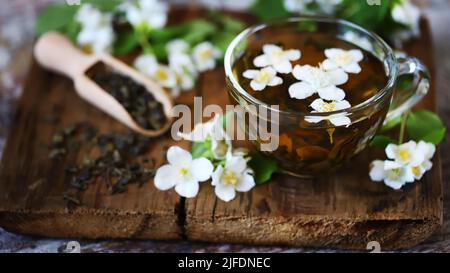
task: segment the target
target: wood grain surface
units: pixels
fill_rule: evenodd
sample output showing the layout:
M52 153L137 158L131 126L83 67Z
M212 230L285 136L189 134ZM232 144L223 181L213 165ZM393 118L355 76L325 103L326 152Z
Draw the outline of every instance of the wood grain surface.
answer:
M368 240L379 240L386 248L411 246L423 240L439 226L442 220L442 193L440 185L439 156L434 159L435 168L422 181L397 192L393 192L381 185L369 181L367 175L369 153L362 154L337 175L314 181L299 181L293 178L278 176L274 178L280 182L261 187L249 193L239 195L232 203L225 203L215 198L211 187L203 186L197 199L181 200L173 191L165 192L156 191L150 181L141 189L132 187L124 194L109 196L100 183L83 194L83 206L73 211L67 211L60 195L68 184L63 174L65 164L75 161L77 157L69 158L56 164L48 164L46 145L54 132L70 122L88 119L100 124L103 129L114 128L124 130L119 124L79 99L73 91L70 81L61 77L52 75L33 64L19 109L3 158L0 177L0 225L10 230L32 234L56 236L97 238L102 237L177 239L185 237L189 239L216 242L238 242L264 244L286 244L300 246L336 246L356 248L364 248ZM226 97L223 70L219 70L203 75L199 92L204 96L206 104L214 102L224 105ZM433 57L429 50L432 46L427 26L423 26L423 39L406 47L408 52L424 61L428 67L433 68ZM41 101L63 105L61 124L55 128L40 119L51 111L50 105L43 105ZM162 138L155 141L152 155L160 154L164 146L171 145L172 141ZM183 20L198 16L201 12L193 10L172 15L172 20ZM430 93L420 106L436 110L434 92ZM180 102L186 102L192 100L192 93L184 95Z

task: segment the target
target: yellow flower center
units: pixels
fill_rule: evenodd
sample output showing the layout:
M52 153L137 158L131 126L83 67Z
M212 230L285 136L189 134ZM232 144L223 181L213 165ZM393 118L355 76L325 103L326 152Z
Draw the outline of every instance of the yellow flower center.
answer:
M212 54L212 51L210 50L205 50L200 53L200 57L203 59L207 59L211 58Z
M261 70L258 75L257 79L255 79L259 82L268 82L269 80L269 75L265 70Z
M407 150L403 149L399 149L399 151L397 153L398 157L403 161L407 161L410 157L410 152Z
M413 174L417 176L420 175L420 167L418 166L414 166L416 167L412 167L412 170Z
M227 185L236 185L239 181L239 179L235 172L230 170L226 170L222 173L221 178L222 182Z
M329 77L327 73L323 70L322 65L320 62L319 67L320 68L313 68L311 71L311 76L313 80L314 86L319 87L321 87L329 85Z
M334 111L336 104L335 102L329 102L331 103L324 102L323 103L320 108L320 112L330 112Z
M271 51L270 56L274 59L281 59L284 55L284 51L281 49L277 49L279 48L272 50L272 53Z
M350 63L352 59L351 58L350 54L349 54L346 52L343 52L339 53L333 58L336 63L342 65L346 65Z
M185 168L181 168L179 172L180 172L180 176L184 176L188 174L188 169Z
M227 141L221 140L217 142L217 146L215 150L216 154L220 157L221 157L225 156L228 150L228 146L226 142Z
M168 74L165 70L161 69L157 69L159 70L156 70L155 74L155 78L160 81L164 81L168 79Z
M389 179L394 180L398 180L399 176L400 178L401 173L401 169L399 168L395 169L391 169L388 173L388 175L387 175Z

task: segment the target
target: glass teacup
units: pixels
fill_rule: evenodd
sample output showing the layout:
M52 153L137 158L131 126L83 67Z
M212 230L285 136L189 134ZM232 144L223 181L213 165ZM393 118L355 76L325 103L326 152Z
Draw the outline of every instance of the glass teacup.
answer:
M225 57L225 69L229 95L231 102L245 110L246 116L238 117L238 124L257 148L268 156L275 159L284 172L301 177L310 177L337 169L352 157L363 150L383 124L396 118L416 104L427 93L429 86L429 77L427 69L418 59L407 56L395 56L393 50L378 35L350 22L338 19L319 17L299 17L251 27L245 30L235 38L228 48ZM291 109L283 109L252 96L249 87L240 80L236 66L241 57L247 53L260 51L264 44L281 44L290 50L296 39L303 39L304 35L312 35L316 33L334 40L338 39L354 45L380 62L384 75L372 75L384 79L381 87L373 91L369 97L347 109L321 113ZM266 129L272 140L276 139L276 146L272 149L262 149L268 139L259 137L258 130L250 120L264 120L268 128L277 128L277 130ZM409 75L413 78L410 88L396 88L398 77ZM330 122L330 118L345 117L350 119L351 123L346 125L337 125ZM265 114L260 111L254 109L265 109ZM269 89L261 92L271 92Z

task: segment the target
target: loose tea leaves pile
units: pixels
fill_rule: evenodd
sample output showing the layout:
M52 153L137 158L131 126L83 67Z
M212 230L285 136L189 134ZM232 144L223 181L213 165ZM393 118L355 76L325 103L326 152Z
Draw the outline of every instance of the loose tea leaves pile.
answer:
M157 130L162 128L166 122L166 118L162 104L156 100L154 96L142 85L131 78L115 72L110 68L101 63L93 66L88 72L88 76L103 89L108 92L127 110L138 125L145 129Z
M124 133L110 132L106 134L97 134L97 131L90 124L84 123L79 123L68 127L54 134L50 148L49 157L56 160L68 155L72 152L77 152L81 142L86 143L90 143L92 146L89 153L83 156L83 160L79 164L67 168L66 172L70 178L69 190L63 195L68 207L72 207L80 204L79 194L88 188L88 186L96 181L101 181L105 183L108 189L110 194L114 194L124 192L129 184L136 183L140 185L147 181L154 176L155 171L152 159L144 159L136 163L136 157L143 154L149 147L151 139L131 133ZM95 154L98 156L89 156Z

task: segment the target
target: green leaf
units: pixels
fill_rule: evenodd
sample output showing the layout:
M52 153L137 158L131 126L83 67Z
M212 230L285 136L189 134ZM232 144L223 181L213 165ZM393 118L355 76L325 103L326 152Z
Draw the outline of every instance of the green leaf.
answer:
M108 1L102 0L82 0L83 3L88 3L95 7L103 12L111 12L115 10L117 6L118 6L123 2L120 0L106 0Z
M338 13L338 17L349 20L366 28L373 30L377 28L383 21L388 13L390 6L390 1L386 1L384 0L380 1L380 5L368 5L366 1L344 0L341 6L342 7Z
M207 140L208 141L198 142L193 142L192 146L191 147L191 154L194 159L202 157L205 157L212 160L213 156L211 149L211 141Z
M71 6L64 4L53 4L46 7L39 15L36 22L36 32L39 36L46 32L53 31L65 32L66 28L73 23L74 17L78 9L78 6Z
M192 45L195 45L206 40L208 36L213 34L216 32L217 28L211 23L207 21L203 20L196 20L191 22L189 30L182 38L183 39L187 42Z
M274 172L278 171L278 166L275 160L270 159L264 156L260 153L256 152L251 155L251 159L248 163L251 168L252 168L254 172L255 182L258 185L268 183Z
M237 33L242 31L245 27L245 23L244 23L241 21L230 16L219 14L217 17L222 25L225 31L230 32Z
M422 137L422 140L428 142L432 143L436 145L438 144L444 139L446 131L446 128L440 128L442 129L438 129L431 132Z
M114 54L119 55L125 55L131 53L139 44L139 43L134 31L129 31L125 32L119 32L116 40L114 44Z
M397 141L387 136L381 135L375 135L370 145L377 148L384 149L389 145L387 144L396 143L397 143Z
M290 14L284 7L283 1L279 0L257 0L252 7L251 10L256 16L260 19L265 21L277 18L282 18L290 16Z
M75 43L77 37L81 29L81 25L77 22L76 21L72 21L64 28L63 32L67 38L68 38L73 42Z
M222 53L222 57L224 55L229 45L236 36L236 34L229 32L220 32L214 36L211 41L215 47L219 49Z
M441 119L434 113L430 111L426 110L421 110L409 114L406 125L407 130L409 137L417 141L423 140L432 143L436 145L440 143L444 138L446 129Z
M155 43L157 44L152 44L153 54L157 57L155 58L159 59L157 60L162 62L167 60L168 56L168 54L166 48L166 43Z
M183 23L183 24L172 26L167 27L160 29L152 30L150 34L149 35L151 40L156 43L167 42L176 37L179 37L189 31L191 23Z
M402 117L400 116L390 121L382 127L380 131L383 132L389 131L397 126L401 123Z

